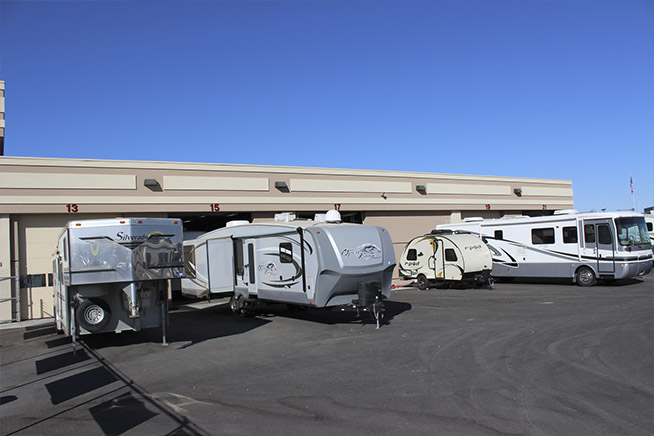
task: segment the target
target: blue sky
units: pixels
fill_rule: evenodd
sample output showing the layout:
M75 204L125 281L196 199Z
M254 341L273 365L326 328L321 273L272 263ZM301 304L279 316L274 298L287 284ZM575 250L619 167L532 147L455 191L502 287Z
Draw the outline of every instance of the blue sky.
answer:
M0 79L6 82L6 155L284 165L413 171L567 179L573 182L575 205L578 210L625 209L633 207L628 177L633 176L637 210L654 204L654 0L330 0L24 1L0 0Z

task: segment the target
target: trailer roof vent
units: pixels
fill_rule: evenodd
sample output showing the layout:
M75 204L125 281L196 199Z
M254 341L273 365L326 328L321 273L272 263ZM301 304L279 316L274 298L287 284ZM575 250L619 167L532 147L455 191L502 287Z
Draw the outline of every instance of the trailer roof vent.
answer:
M245 220L233 220L226 223L226 227L230 227L244 225L249 224L249 221Z
M329 210L326 214L325 221L329 223L338 223L342 221L340 213L336 210Z
M314 221L322 223L322 222L326 222L326 214L324 213L318 213L314 215Z
M279 221L288 222L295 220L296 216L295 213L286 212L288 213L283 213L275 214L274 217L275 221Z

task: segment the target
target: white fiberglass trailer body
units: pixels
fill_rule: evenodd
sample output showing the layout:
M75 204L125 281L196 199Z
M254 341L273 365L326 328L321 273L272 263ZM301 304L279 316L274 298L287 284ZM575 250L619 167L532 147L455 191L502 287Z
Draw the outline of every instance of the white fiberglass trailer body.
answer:
M465 231L480 235L492 251L493 259L492 275L497 278L528 277L544 277L573 278L582 286L593 286L597 278L611 280L640 276L649 273L652 267L652 257L651 244L642 214L630 212L579 213L570 210L556 212L552 216L507 218L488 220L470 219L462 223L437 225L435 229L447 229Z
M399 267L400 274L403 278L416 280L419 289L424 290L433 283L444 283L473 284L478 286L487 285L492 289L492 281L491 277L492 261L491 253L486 244L478 236L467 233L458 233L447 230L443 231L434 231L430 234L414 238L407 245L400 256Z
M56 328L67 335L72 335L129 330L165 326L167 322L167 279L183 277L182 220L157 218L117 218L107 219L69 221L59 237L57 249L54 255L53 264L55 295L54 311Z
M654 213L650 212L649 214L644 214L644 217L646 224L647 231L651 241L654 243ZM652 249L654 253L654 246L653 247Z
M231 307L236 312L248 311L257 301L280 302L303 306L324 307L348 305L361 298L361 289L368 290L380 299L390 297L392 273L395 266L394 252L390 235L382 227L339 223L340 217L336 212L337 219L330 222L294 220L285 214L280 214L286 221L258 223L237 222L184 243L186 276L182 281L182 294L202 297L212 293L233 292Z

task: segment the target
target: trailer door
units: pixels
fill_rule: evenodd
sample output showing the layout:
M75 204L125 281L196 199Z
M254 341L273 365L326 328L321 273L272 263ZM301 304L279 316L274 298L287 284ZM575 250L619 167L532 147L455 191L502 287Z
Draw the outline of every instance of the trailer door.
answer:
M305 300L304 274L305 276L302 248L302 242L298 233L294 233L271 238L263 238L259 240L260 246L257 270L259 274L260 293L273 297L294 299L289 293L296 293L301 296L300 301Z
M615 271L615 250L614 239L609 220L584 220L584 246L587 254L592 254L596 259L597 270L599 274L613 274Z

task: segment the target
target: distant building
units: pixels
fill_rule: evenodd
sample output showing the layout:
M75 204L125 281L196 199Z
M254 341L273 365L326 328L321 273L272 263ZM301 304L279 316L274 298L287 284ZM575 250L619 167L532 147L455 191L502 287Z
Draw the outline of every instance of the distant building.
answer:
M78 219L139 216L183 218L185 235L191 236L224 226L229 220L244 219L254 222L273 218L275 212L295 212L298 217L312 218L314 214L334 208L340 209L344 221L384 226L389 230L398 256L406 243L415 236L429 232L438 224L458 221L470 216L493 217L545 214L573 207L572 181L564 180L388 171L197 163L0 157L0 242L0 321L48 317L52 315L51 259L59 233L67 221Z

